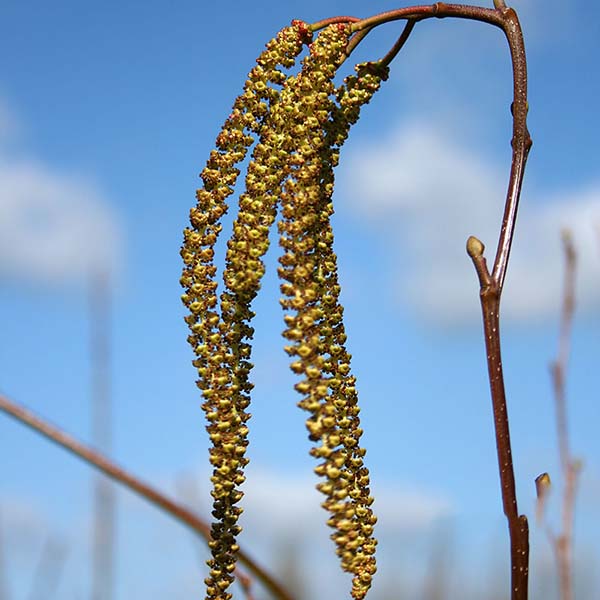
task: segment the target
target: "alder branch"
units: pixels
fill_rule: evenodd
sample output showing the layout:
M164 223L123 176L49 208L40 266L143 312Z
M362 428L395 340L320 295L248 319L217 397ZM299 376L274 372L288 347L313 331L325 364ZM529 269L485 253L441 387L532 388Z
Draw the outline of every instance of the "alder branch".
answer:
M191 511L179 504L114 463L106 457L75 439L21 406L0 395L0 409L17 420L75 455L117 482L128 488L161 510L170 515L208 541L212 538L210 525ZM245 552L239 549L239 559L262 583L278 600L293 600L292 596L263 568Z
M562 237L565 259L565 274L560 327L557 357L550 365L554 393L556 417L557 437L563 481L562 534L556 535L549 532L550 541L554 548L557 562L561 600L573 600L573 531L575 502L579 472L581 468L581 462L573 458L570 449L567 420L566 393L565 381L570 352L570 344L575 306L575 289L577 257L570 232L564 231Z
M495 1L494 17L489 20L486 12L478 13L481 19L491 23L497 19L506 36L510 48L513 71L514 91L511 111L513 118L512 156L509 182L502 222L493 270L489 272L484 254L485 247L476 237L470 237L467 243L467 251L474 264L479 280L488 370L493 409L497 452L504 512L508 522L511 552L511 600L527 600L528 594L529 547L529 529L526 515L519 515L517 500L506 398L502 366L499 311L502 291L511 248L526 160L532 144L526 122L528 109L527 94L527 72L524 42L518 18L513 9L507 8L503 1ZM449 11L442 9L442 13L452 12L457 9L451 7Z
M406 23L404 28L401 34L395 43L385 56L379 61L381 64L386 66L390 64L404 46L413 30L416 23L416 21L409 18Z
M527 98L527 70L525 49L522 32L517 14L513 9L506 6L504 0L494 0L494 9L474 6L438 2L428 6L415 6L389 11L358 21L348 17L340 17L340 22L351 22L354 32L369 31L381 24L403 19L409 21L397 45L400 49L404 41L402 37L408 37L415 23L430 18L455 18L478 21L493 25L501 29L505 35L510 50L513 75L513 99L511 111L513 117L512 154L509 180L502 221L493 268L490 273L483 255L484 245L472 235L467 242L467 250L475 266L480 282L480 298L482 308L489 377L494 417L496 442L504 512L508 521L511 550L511 600L526 600L528 595L529 534L527 518L518 512L507 409L502 366L499 325L500 301L512 244L525 166L532 143L527 126L528 103ZM324 22L312 26L313 31ZM333 23L336 19L328 19L326 23ZM356 37L356 44L363 39Z

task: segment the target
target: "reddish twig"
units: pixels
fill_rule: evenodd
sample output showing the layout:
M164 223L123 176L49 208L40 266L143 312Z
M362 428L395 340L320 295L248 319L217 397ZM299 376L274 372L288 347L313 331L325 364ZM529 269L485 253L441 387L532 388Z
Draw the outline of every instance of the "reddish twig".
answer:
M89 292L90 341L92 424L92 438L94 446L105 452L110 452L112 445L112 415L110 361L110 281L108 273L102 269L95 269L91 272ZM96 474L93 483L94 524L93 529L92 560L92 600L111 600L114 594L115 564L115 517L116 503L114 485L100 474Z
M493 408L497 451L502 493L503 507L508 523L511 551L511 600L526 600L528 596L529 546L529 531L527 518L518 511L506 399L502 367L499 314L501 297L512 241L526 161L532 143L526 123L528 109L527 94L527 73L525 51L521 29L516 13L500 1L495 3L496 8L493 12L505 34L510 48L513 69L514 93L511 109L513 118L512 157L509 182L500 234L493 269L490 275L483 253L484 245L472 236L467 243L467 250L474 264L480 283L480 298L482 310L488 369Z
M553 384L555 403L558 448L563 480L562 533L555 535L548 529L548 534L555 551L557 562L561 600L573 600L573 567L572 563L574 511L578 477L581 466L580 461L573 458L571 454L568 434L565 378L570 352L570 343L575 305L575 290L577 257L570 233L566 230L562 236L565 258L565 275L557 358L551 363L550 368Z
M526 600L528 595L529 536L527 518L518 511L501 356L499 325L499 308L514 232L525 166L532 143L527 126L527 70L525 50L522 32L516 12L502 0L494 0L494 9L475 6L439 2L429 5L407 7L389 11L358 21L344 17L326 20L328 24L338 21L351 22L354 32L369 31L379 25L398 20L408 20L407 27L396 46L401 47L416 22L430 18L455 18L479 21L498 27L504 32L510 50L513 73L513 101L510 109L513 116L512 155L509 181L500 233L493 268L490 274L483 254L484 246L475 236L468 239L467 249L476 269L480 283L480 298L482 308L489 377L493 408L497 451L504 512L508 521L511 549L511 600ZM356 37L351 50L362 38Z
M507 409L502 366L499 326L499 314L501 290L499 284L490 274L483 254L484 246L478 239L472 236L467 243L467 251L475 266L480 282L480 296L484 326L484 332L493 409L497 451L504 513L508 521L511 550L511 600L527 600L528 590L529 535L527 518L518 512Z
M401 34L395 43L385 56L379 61L383 65L389 65L392 61L397 55L403 47L407 41L414 28L416 21L409 19L406 23L404 28Z
M0 409L22 423L74 454L78 457L101 471L114 480L128 488L161 510L167 513L208 541L211 539L210 526L203 520L192 512L120 467L104 456L33 414L32 412L0 395ZM292 596L263 568L245 552L241 548L238 555L241 563L247 567L278 600L293 600Z

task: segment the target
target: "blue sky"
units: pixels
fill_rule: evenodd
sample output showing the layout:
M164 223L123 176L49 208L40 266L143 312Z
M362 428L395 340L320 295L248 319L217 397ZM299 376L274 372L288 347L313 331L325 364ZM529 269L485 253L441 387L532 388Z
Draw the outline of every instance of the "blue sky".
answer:
M0 390L86 440L90 439L89 318L85 284L87 264L110 265L114 279L113 347L114 457L133 471L177 494L184 474L197 485L200 509L206 513L206 438L179 296L180 242L201 170L224 118L263 44L295 17L310 21L337 14L365 16L395 7L387 2L306 2L208 3L188 2L24 3L8 0L1 5L0 63ZM389 81L364 111L343 152L337 182L335 228L350 346L359 382L366 444L380 520L381 588L399 571L408 587L420 583L435 532L450 530L459 569L486 571L497 560L504 569L506 537L501 507L475 275L463 248L468 235L475 234L494 250L510 157L510 73L507 48L500 31L474 23L432 20L418 25L408 45L394 63ZM560 228L571 227L580 256L578 306L568 383L573 452L585 460L578 505L577 540L583 579L599 561L600 444L597 433L600 236L600 172L598 168L600 8L590 3L522 0L514 3L522 17L530 68L530 128L533 141L504 301L503 348L520 508L533 520L534 478L547 469L559 484L548 361L555 355L562 274ZM301 544L302 563L335 566L313 480L309 447L280 336L283 329L275 270L277 247L273 244L267 277L256 307L255 383L246 518L246 544L268 563L288 522L273 494L286 498L303 530L314 536ZM68 541L69 554L57 598L76 598L88 593L89 469L6 418L1 418L0 514L7 539L16 541L6 567L15 598L24 596L41 542L51 531ZM118 597L200 598L202 573L189 535L126 493L120 494ZM356 60L381 57L398 34L398 23L374 32L356 52ZM532 522L534 579L550 561L546 540Z

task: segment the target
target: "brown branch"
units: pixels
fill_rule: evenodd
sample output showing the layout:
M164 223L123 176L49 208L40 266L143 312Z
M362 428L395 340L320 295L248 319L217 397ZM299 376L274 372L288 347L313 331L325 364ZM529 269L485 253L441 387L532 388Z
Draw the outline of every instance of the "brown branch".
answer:
M551 363L550 368L553 384L555 402L557 435L559 454L563 479L562 534L548 536L554 548L557 562L561 600L573 600L573 567L572 563L574 511L578 477L581 466L580 461L573 458L571 454L568 433L565 380L570 351L570 343L575 305L575 290L577 257L570 232L564 231L562 236L565 258L565 275L557 358Z
M386 66L390 64L404 46L413 30L416 23L416 20L409 19L406 23L404 28L401 34L395 43L385 56L379 61L381 64Z
M489 13L484 9L479 9L472 17L501 27L509 45L513 70L513 101L511 107L513 118L512 155L510 174L501 229L492 274L488 269L483 253L484 245L472 236L467 243L467 250L474 264L480 283L480 293L488 369L493 409L497 452L504 513L508 522L511 552L511 600L527 600L528 594L529 547L529 534L527 518L518 511L507 407L502 367L499 312L502 291L511 248L526 160L532 144L527 125L527 71L525 51L522 33L517 15L513 9L507 7L503 1L494 1L495 9ZM444 16L459 9L443 5L441 12Z
M501 355L499 325L500 301L512 244L525 166L532 143L527 126L527 70L525 50L522 32L516 12L502 0L494 0L494 9L475 6L439 2L426 6L413 6L385 12L353 23L352 27L355 32L368 31L381 24L403 19L409 21L410 28L404 32L408 35L416 22L430 18L455 18L479 21L498 27L504 32L510 50L513 73L513 101L510 108L513 118L512 153L510 174L498 244L492 272L489 271L483 254L484 246L477 238L471 237L467 243L467 250L475 266L479 279L488 367L494 417L496 442L504 512L508 521L511 549L511 600L526 600L528 595L529 536L527 518L518 512ZM327 20L328 23L336 22L336 18ZM363 38L356 37L357 43Z
M527 97L527 71L525 51L522 33L516 13L501 1L495 3L495 13L506 36L510 50L513 70L513 101L511 107L513 118L512 155L510 175L502 223L493 270L490 275L483 254L483 244L476 245L474 237L469 239L467 250L472 259L480 281L480 298L482 310L488 369L494 417L497 452L504 512L508 522L511 552L511 600L527 600L528 594L529 547L529 530L526 516L519 514L517 502L508 417L502 367L499 314L501 297L514 231L526 160L532 144L527 125L528 102Z
M490 274L483 254L485 247L479 240L471 236L467 243L467 251L473 262L480 281L480 297L482 309L489 378L493 408L497 451L504 513L508 521L511 552L511 600L527 600L528 592L528 565L529 547L527 518L518 512L507 409L503 375L500 342L499 315L501 288Z
M502 292L512 241L526 161L532 142L527 126L528 103L527 98L527 71L525 50L522 32L517 14L513 9L506 6L504 0L494 0L494 9L476 6L439 2L429 5L406 7L386 12L361 20L349 17L335 17L310 26L313 31L324 24L339 22L351 22L355 32L368 31L379 25L399 20L406 20L413 25L401 35L408 37L415 23L430 18L456 18L483 22L500 28L506 36L510 51L513 70L513 102L511 106L513 117L512 155L511 168L503 218L493 270L493 277ZM356 37L352 44L351 50L364 38Z
M327 18L312 24L308 28L311 32L315 32L329 25L337 23L354 23L360 21L360 19L356 17L348 16L337 16L335 17Z
M353 35L349 41L345 51L345 56L344 60L348 58L354 50L374 28L365 28L353 34Z
M128 488L161 510L167 513L208 541L211 540L210 525L192 512L120 467L104 456L33 414L32 412L0 395L0 409L14 418L72 453L89 464L98 469L117 482ZM240 549L238 555L239 559L262 583L277 600L293 600L292 596L262 567L244 551Z

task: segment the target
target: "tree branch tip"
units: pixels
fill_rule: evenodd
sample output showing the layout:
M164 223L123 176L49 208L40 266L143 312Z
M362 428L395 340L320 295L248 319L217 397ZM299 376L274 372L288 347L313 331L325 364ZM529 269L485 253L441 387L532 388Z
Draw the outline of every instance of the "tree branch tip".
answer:
M549 475L546 471L538 476L535 480L536 492L538 499L543 498L549 491L551 487L551 480Z
M485 250L485 246L478 238L474 236L470 236L466 243L466 249L469 256L474 260L482 257Z
M571 229L567 227L565 227L561 229L561 239L565 244L572 243L573 237Z
M571 467L575 473L579 474L583 469L584 467L584 462L582 459L576 458L571 461Z

